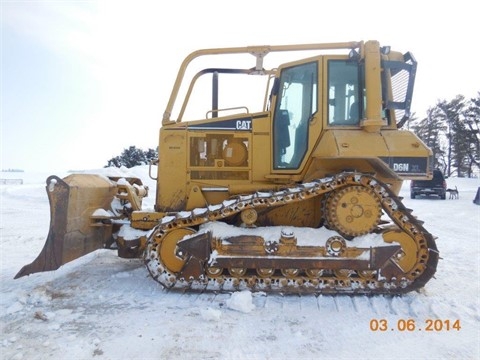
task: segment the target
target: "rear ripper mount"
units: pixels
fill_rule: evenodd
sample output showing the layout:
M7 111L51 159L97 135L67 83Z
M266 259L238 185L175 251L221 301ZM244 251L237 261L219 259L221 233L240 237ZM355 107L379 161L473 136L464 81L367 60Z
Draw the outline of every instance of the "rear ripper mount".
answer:
M370 175L357 173L343 173L331 178L320 179L278 192L264 192L236 198L218 205L165 217L149 237L145 258L147 268L154 279L169 289L183 289L221 291L228 291L244 289L282 293L347 294L401 294L423 287L434 274L439 256L434 239L388 187ZM256 210L303 201L318 196L324 197L323 209L327 226L337 232L323 243L320 239L317 245L299 246L293 232L283 231L276 242L255 234L255 227L249 228L248 234L222 238L205 229L197 230L201 225L231 218L239 213L247 226L254 223ZM360 237L368 234L379 237L382 241L380 245L354 246ZM383 212L388 216L390 221L379 220Z

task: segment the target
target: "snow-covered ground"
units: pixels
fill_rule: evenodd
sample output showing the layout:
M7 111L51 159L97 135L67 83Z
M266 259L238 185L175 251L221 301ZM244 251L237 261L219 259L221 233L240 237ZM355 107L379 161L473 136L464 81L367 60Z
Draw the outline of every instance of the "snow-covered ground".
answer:
M311 359L480 359L480 276L480 206L471 203L480 184L478 179L447 179L449 187L457 186L460 192L460 200L421 199L410 200L407 181L402 191L406 205L414 210L414 215L425 221L425 227L436 236L441 256L436 275L422 291L396 297L378 296L285 296L246 292L226 294L202 293L178 293L165 290L150 278L141 260L126 260L117 257L114 251L100 250L68 264L53 272L35 274L15 280L14 276L22 266L32 261L43 247L49 224L49 207L44 185L47 174L1 173L1 178L23 178L23 184L0 185L1 200L0 239L0 359ZM130 169L130 174L148 180L146 167ZM153 191L144 206L152 206L155 186L151 181L146 181ZM414 325L414 330L403 329Z

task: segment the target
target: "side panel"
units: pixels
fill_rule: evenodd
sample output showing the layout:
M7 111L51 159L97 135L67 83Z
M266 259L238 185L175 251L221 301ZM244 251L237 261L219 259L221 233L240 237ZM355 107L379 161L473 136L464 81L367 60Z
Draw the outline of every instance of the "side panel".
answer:
M168 128L164 127L160 130L158 176L156 202L156 211L179 211L185 208L187 192L186 187L187 180L186 167L186 153L187 149L186 138L186 129L178 127Z
M156 210L161 212L191 210L197 207L203 207L209 204L217 204L228 198L233 194L244 193L249 193L256 190L269 187L266 177L270 172L271 155L270 150L270 128L271 124L268 112L253 114L240 114L227 117L193 121L179 125L165 126L160 130L160 139L157 196Z
M252 150L253 154L252 159L252 178L253 182L264 182L266 174L270 174L270 170L272 162L271 145L271 119L268 115L270 113L266 113L264 117L256 119L253 123Z
M390 169L391 169L400 176L405 179L409 179L428 176L431 176L432 172L430 160L432 156L431 150L414 134L408 131L384 131L382 134L389 150L389 157L380 157L384 162L388 164Z
M429 172L429 161L431 154L430 150L411 132L394 130L386 130L376 133L370 133L365 131L353 130L326 130L312 155L314 160L306 178L313 178L327 176L343 171L374 172L379 179L392 185L393 192L398 192L401 186L402 180L426 176Z

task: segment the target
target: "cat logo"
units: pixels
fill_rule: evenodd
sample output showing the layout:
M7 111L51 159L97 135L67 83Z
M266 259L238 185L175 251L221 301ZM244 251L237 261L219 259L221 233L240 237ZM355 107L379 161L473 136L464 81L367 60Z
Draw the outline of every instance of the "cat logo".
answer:
M237 120L236 123L236 129L239 130L251 130L251 120Z

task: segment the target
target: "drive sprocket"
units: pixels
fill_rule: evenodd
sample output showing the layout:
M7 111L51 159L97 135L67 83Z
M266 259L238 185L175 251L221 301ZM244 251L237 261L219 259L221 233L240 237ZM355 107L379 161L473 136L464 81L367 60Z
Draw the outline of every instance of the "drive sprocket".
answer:
M326 199L324 211L329 229L330 228L337 231L346 237L354 237L364 235L370 233L378 226L382 213L381 204L373 189L367 187L355 185L346 187L332 192Z

